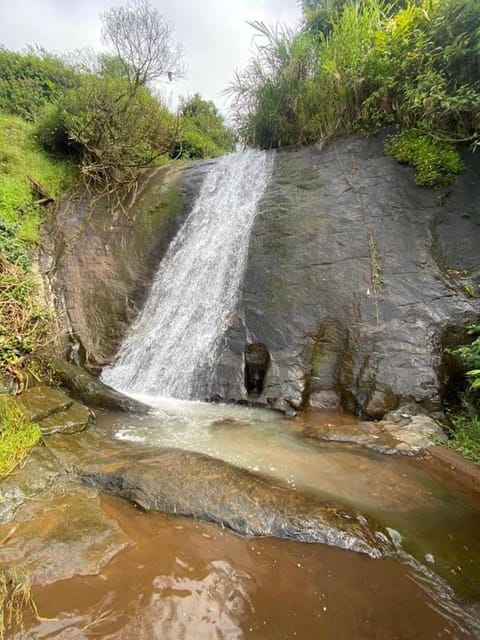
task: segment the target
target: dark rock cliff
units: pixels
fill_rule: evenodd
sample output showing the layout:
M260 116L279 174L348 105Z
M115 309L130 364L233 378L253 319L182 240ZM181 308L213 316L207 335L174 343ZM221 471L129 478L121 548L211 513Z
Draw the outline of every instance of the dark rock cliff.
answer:
M480 301L469 296L467 290L479 293L480 271L480 158L467 158L468 169L453 186L440 190L417 188L411 170L384 156L382 136L337 141L320 150L315 147L277 153L273 178L261 203L250 242L248 266L243 283L241 305L225 336L225 345L211 394L225 400L247 398L242 364L247 345L255 343L267 346L270 364L264 376L261 395L255 401L286 399L291 406L342 406L370 417L380 417L400 404L413 400L431 412L441 409L440 397L448 376L442 369L442 348L451 333L479 319Z
M249 246L249 257L238 308L226 331L215 377L203 390L204 397L230 401L247 401L284 407L340 405L374 419L406 402L415 401L431 412L441 410L441 397L450 375L444 364L443 347L460 341L468 324L479 320L480 300L470 295L480 292L480 157L467 157L467 169L451 187L437 190L416 187L412 170L383 155L382 136L335 141L321 150L315 147L277 152L271 182L260 204ZM88 365L93 369L111 359L128 325L142 301L155 268L190 207L210 163L197 163L153 171L147 175L134 204L112 224L105 225L105 211L97 205L92 214L78 201L58 215L50 234L57 260L51 271L54 291L67 312L69 327Z

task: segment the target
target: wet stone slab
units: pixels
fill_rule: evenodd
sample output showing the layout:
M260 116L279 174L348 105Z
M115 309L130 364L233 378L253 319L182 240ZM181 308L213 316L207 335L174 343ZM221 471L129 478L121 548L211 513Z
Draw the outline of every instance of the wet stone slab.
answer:
M46 584L78 575L97 575L105 564L117 553L131 544L130 540L116 521L105 513L101 506L98 491L69 482L58 485L22 506L12 521L0 526L0 571L14 570L18 575L28 575L33 584Z
M316 439L331 442L339 442L356 444L380 453L392 455L396 454L412 456L422 454L434 445L446 441L447 437L440 425L430 416L409 413L408 407L405 411L400 410L387 414L386 419L376 422L360 422L349 424L316 424L307 420L303 422L292 423L292 431L303 437Z

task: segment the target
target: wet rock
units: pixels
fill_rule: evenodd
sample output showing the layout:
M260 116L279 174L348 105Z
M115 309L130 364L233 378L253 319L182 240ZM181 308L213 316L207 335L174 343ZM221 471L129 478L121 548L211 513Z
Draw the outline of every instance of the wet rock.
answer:
M63 411L50 416L42 420L39 424L43 435L50 435L57 433L71 434L80 432L86 429L90 424L94 422L95 417L93 412L88 408L76 402Z
M384 454L419 455L439 442L444 442L447 438L441 426L432 417L425 414L414 413L415 405L401 407L396 411L388 414L383 421L371 422L360 421L356 424L309 426L299 425L294 431L305 437L334 442L342 442L356 444Z
M338 409L340 405L341 401L340 395L336 392L332 390L320 390L311 392L309 396L309 404L311 408L318 409Z
M96 575L111 558L131 543L115 520L106 515L102 509L97 491L67 482L56 487L55 491L24 504L12 521L5 525L0 526L0 570L14 569L19 574L26 574L33 584L45 584L77 575Z
M93 411L74 401L68 396L59 390L43 385L28 389L16 397L17 402L25 409L30 419L39 424L43 435L50 435L54 433L63 433L70 434L79 432L87 428L96 419Z
M141 177L137 191L123 203L122 211L105 198L95 198L91 201L76 194L59 205L55 216L46 227L43 234L41 264L43 271L48 274L48 283L52 293L52 300L58 307L70 340L70 358L79 365L86 366L96 373L112 359L128 327L135 317L151 284L154 272L171 241L190 211L196 195L212 161L178 163L146 170Z
M368 554L375 558L383 554L382 542L374 535L375 525L359 514L302 494L266 478L203 454L172 449L161 449L146 457L122 455L95 464L83 465L77 471L87 485L105 490L136 503L144 509L191 516L226 526L244 535L259 536L273 536L327 544Z
M365 404L363 405L362 410L365 415L371 418L381 418L389 412L394 410L398 407L400 400L399 396L394 393L391 389L382 389L380 384L369 396Z
M59 463L57 457L43 444L39 442L29 454L20 468L10 475L0 481L0 524L4 524L13 518L16 512L24 503L28 503L36 496L47 490L58 481L65 473L64 466Z
M31 420L35 422L38 422L53 415L66 410L73 405L73 400L65 394L58 390L44 385L38 386L27 390L15 398L25 410Z
M130 411L138 413L145 413L149 411L149 407L122 394L103 383L97 378L83 369L63 360L58 359L50 363L55 378L59 383L69 390L72 395L89 406L100 407L108 409L124 411Z
M259 206L250 241L249 256L237 312L227 329L212 392L222 400L237 400L245 395L241 378L243 349L250 341L266 345L271 359L262 395L287 400L295 406L322 405L327 397L335 403L337 393L345 409L368 418L378 419L404 402L412 402L433 412L441 410L441 395L445 386L441 372L442 336L447 326L463 327L476 321L480 312L480 300L467 297L457 270L480 271L480 205L478 173L480 158L468 156L466 172L450 188L446 199L437 190L417 188L411 171L383 154L383 136L363 137L350 137L319 148L313 147L277 152L272 179Z
M467 296L465 281L480 282L480 215L479 156L465 157L467 169L446 192L416 187L411 169L400 165L383 153L384 134L367 138L351 137L324 145L276 152L272 178L260 203L250 240L249 253L238 306L225 333L214 377L199 392L199 397L234 402L249 401L245 381L245 354L249 344L262 344L269 354L269 364L249 377L256 404L267 406L267 399L285 401L295 408L341 402L344 409L377 420L402 403L413 402L431 412L441 411L448 376L442 373L442 338L452 327L463 328L479 320L480 299ZM156 170L146 174L140 197L128 207L131 223L119 218L109 227L105 207L97 206L87 226L84 219L92 213L86 202L60 213L49 236L58 259L52 270L52 286L67 311L70 335L79 341L79 354L93 367L108 362L142 302L153 273L168 244L188 212L210 164L197 163L178 170ZM85 229L81 240L76 239L81 226Z
M294 418L297 414L296 410L287 400L280 398L275 398L271 399L267 398L267 402L271 409L278 411L284 414L288 418Z

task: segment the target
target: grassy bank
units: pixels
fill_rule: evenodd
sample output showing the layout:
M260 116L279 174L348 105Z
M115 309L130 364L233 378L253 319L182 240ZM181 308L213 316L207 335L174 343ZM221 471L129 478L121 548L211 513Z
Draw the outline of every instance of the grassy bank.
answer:
M50 214L49 206L59 194L73 184L76 173L71 163L52 159L39 147L35 139L34 126L13 115L0 114L0 337L0 370L14 371L25 364L27 360L51 339L50 314L43 301L40 279L31 268L38 244L41 224Z
M0 479L9 474L23 459L40 438L41 434L39 426L28 419L24 412L10 396L6 395L0 395Z
M49 206L60 193L72 185L77 173L71 163L51 159L36 143L34 125L12 115L0 113L0 376L20 381L24 378L24 372L33 358L52 343L52 319L43 299L40 277L32 267L39 239L41 225L50 214ZM20 462L41 436L38 426L30 422L9 396L3 394L0 398L0 478L11 472Z

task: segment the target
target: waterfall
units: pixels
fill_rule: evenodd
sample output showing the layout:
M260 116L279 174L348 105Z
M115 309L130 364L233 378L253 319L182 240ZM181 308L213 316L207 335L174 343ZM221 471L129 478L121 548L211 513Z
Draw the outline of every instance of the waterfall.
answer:
M214 371L220 342L237 302L248 250L249 237L258 204L270 177L273 163L273 155L266 152L250 150L221 158L208 173L192 210L167 252L160 265L144 308L131 328L113 364L103 371L102 380L111 386L126 393L141 393L190 399L196 398Z

